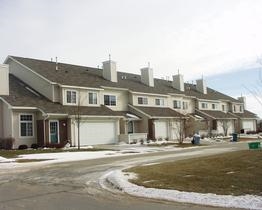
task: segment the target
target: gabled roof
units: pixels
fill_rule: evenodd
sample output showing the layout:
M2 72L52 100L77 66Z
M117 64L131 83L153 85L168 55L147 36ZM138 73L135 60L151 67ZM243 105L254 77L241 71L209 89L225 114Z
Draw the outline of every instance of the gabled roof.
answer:
M54 103L49 100L14 76L10 74L9 78L10 96L0 96L2 98L9 104L14 107L31 107L36 108L45 112L49 114L61 114L76 115L78 111L77 110L78 106L64 106L58 103ZM87 107L81 106L78 112L82 115L106 116L118 116L120 115L103 105L98 107Z
M176 111L166 107L153 107L135 106L130 106L132 107L139 112L144 113L152 118L174 118L185 117L185 116Z
M245 111L242 113L232 113L233 115L239 118L244 119L257 119L258 118L256 114L251 112L247 110L243 110Z
M195 111L197 115L199 115L204 118L209 119L237 119L237 117L228 112L229 113L226 113L221 111L217 111L203 110L198 110L196 109Z
M160 94L182 94L200 99L213 100L225 100L237 103L241 102L227 95L221 93L210 88L207 88L207 94L200 93L196 89L196 85L185 83L185 90L186 91L182 92L172 87L172 81L169 81L161 79L154 79L155 87L150 87L142 83L141 82L141 75L133 74L122 72L117 73L118 78L118 82L116 83L107 80L103 78L102 73L102 69L88 67L62 63L58 63L58 70L56 70L56 63L54 62L13 56L9 56L12 58L26 66L32 70L36 72L50 81L63 85L76 86L99 88L102 86L111 87L121 88L125 88L131 91L138 92Z

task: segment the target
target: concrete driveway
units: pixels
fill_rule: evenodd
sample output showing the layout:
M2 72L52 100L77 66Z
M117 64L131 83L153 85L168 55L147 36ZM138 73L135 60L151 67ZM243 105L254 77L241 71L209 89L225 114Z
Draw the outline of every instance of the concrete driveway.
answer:
M125 156L123 157L112 157L100 159L49 165L44 167L23 168L5 171L0 169L0 209L24 209L28 210L35 209L77 210L85 209L96 210L107 209L105 210L142 209L158 210L167 209L190 209L194 210L219 209L224 209L212 207L170 202L133 197L113 189L109 191L102 188L99 182L101 177L108 172L115 169L120 169L129 166L153 162L162 162L168 160L176 161L177 160L214 154L232 150L240 150L246 148L246 143L231 143L227 144L214 145L207 147L200 147L174 152L159 152L147 154ZM194 151L202 151L200 154Z

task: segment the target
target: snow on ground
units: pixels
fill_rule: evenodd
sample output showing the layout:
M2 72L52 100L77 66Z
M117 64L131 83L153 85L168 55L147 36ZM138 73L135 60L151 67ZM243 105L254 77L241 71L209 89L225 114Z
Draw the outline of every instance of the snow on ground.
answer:
M120 150L118 151L109 150L107 151L92 151L74 152L70 152L65 150L65 152L53 153L45 153L33 154L21 155L17 158L9 159L4 158L0 156L0 164L1 169L16 168L20 168L24 166L43 165L47 164L56 163L75 161L94 159L101 158L106 158L110 156L121 156L141 154L148 153L163 151L174 151L183 150L183 148L177 148L173 146L157 147L150 147L137 144L138 145L122 145L119 147L114 147ZM21 163L15 162L17 160L40 160L38 161ZM44 159L46 161L40 161Z
M135 196L151 198L179 202L183 202L204 205L217 206L222 207L256 209L262 209L262 196L249 195L239 196L224 195L208 194L204 194L192 192L186 192L174 190L159 189L151 188L146 188L142 186L137 186L127 181L135 176L132 174L123 173L120 169L109 173L104 178L116 188L122 190L122 191Z

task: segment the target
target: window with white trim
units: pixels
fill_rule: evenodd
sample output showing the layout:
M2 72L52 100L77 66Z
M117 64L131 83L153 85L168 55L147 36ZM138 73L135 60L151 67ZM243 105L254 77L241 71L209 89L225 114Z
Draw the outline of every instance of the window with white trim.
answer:
M218 105L216 104L212 104L212 109L214 110L218 109Z
M182 105L183 110L187 110L188 108L188 102L184 101L183 100Z
M21 114L20 117L20 136L23 137L33 137L33 115L31 114Z
M175 100L173 102L173 108L177 109L181 109L181 101Z
M222 105L222 111L225 111L225 105Z
M203 102L202 104L201 102L201 106L203 109L207 109L208 108L208 104Z
M77 92L72 90L66 90L66 103L69 104L76 104L77 100Z
M112 106L116 106L116 96L114 95L104 95L104 105Z
M243 112L243 108L240 104L239 108L240 112Z
M97 93L95 92L89 92L88 95L89 100L89 104L97 104Z
M138 104L142 104L147 105L148 103L148 98L146 97L138 97Z
M156 99L155 100L155 105L160 106L164 106L164 99L158 98Z

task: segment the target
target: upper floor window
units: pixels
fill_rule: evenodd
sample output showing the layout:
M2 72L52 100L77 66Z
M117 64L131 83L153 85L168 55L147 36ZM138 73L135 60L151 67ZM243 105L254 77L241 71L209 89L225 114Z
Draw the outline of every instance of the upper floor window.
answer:
M212 109L215 109L213 110L217 109L218 105L217 107L217 104L212 104Z
M183 101L182 104L182 106L184 110L188 109L188 102Z
M20 136L23 137L33 137L33 115L31 114L21 114L20 117Z
M160 106L164 106L164 99L155 99L155 105Z
M240 106L239 108L240 112L243 112L243 109L241 105Z
M116 96L112 95L104 95L104 105L112 106L116 106Z
M89 92L88 95L89 100L89 104L97 104L97 93L93 92Z
M138 104L146 104L147 106L148 102L148 98L144 97L138 97Z
M203 109L207 109L208 108L208 104L203 102L202 104L201 102L201 106Z
M225 105L222 105L222 111L225 111Z
M236 112L236 107L237 106L233 105L233 111Z
M174 100L173 103L173 108L178 109L182 108L181 107L181 101Z
M76 104L77 99L76 101L76 95L77 95L76 91L68 90L66 92L66 102L69 104Z

